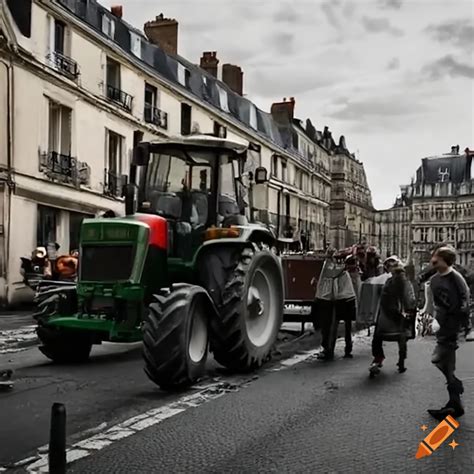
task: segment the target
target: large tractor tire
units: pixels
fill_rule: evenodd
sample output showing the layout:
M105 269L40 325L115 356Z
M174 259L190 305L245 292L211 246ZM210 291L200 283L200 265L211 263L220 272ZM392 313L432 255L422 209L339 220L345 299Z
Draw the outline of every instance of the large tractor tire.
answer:
M284 295L281 264L276 256L267 248L255 246L251 248L246 248L241 252L237 264L223 285L221 304L219 306L220 317L212 319L211 349L215 358L219 363L232 370L243 372L252 371L259 367L270 358L272 349L276 341L279 330L283 321Z
M89 358L92 346L92 341L89 335L80 331L69 330L48 326L39 326L37 329L38 336L42 344L39 348L42 353L54 362L60 364L73 364L86 362Z
M144 322L143 353L145 361L145 372L151 380L163 389L168 390L183 388L192 384L204 374L208 352L208 315L207 294L202 287L184 284L178 284L169 289L162 290L159 295L154 296L154 301L150 304L148 314Z

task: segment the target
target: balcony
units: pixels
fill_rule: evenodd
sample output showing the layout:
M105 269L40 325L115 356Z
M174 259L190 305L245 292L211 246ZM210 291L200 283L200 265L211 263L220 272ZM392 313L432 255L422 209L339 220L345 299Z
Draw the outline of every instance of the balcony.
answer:
M115 197L122 197L122 189L125 184L127 184L128 180L127 175L116 174L112 171L105 169L104 172L105 175L104 180L104 194L108 196Z
M51 152L41 152L39 155L39 171L43 173L50 181L57 182L63 184L71 185L78 188L82 185L90 185L90 167L85 162L80 162L75 158L68 155L64 155L53 151Z
M58 52L54 51L47 55L48 60L54 68L70 79L75 80L79 75L79 68L77 62L70 58Z
M147 123L150 123L155 125L166 130L168 127L168 114L160 109L154 107L150 104L145 103L144 114L144 118Z
M107 98L115 103L119 105L124 109L131 112L132 108L133 97L125 92L110 85L107 85Z

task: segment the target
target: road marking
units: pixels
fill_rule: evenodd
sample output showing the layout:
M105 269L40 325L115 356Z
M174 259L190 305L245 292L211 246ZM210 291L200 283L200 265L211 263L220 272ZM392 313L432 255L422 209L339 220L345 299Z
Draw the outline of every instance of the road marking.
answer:
M133 417L109 428L104 430L103 423L96 428L91 429L97 433L74 444L66 451L66 458L68 464L91 455L111 445L115 442L126 438L158 424L191 408L195 408L203 404L245 387L257 379L255 375L245 378L234 378L230 377L218 382L196 386L200 388L198 392L184 395L176 401L169 403L158 408L154 408ZM265 373L277 372L291 367L315 356L321 349L317 349L303 352L281 361L275 366L261 371ZM26 468L28 472L37 473L48 473L48 453L41 453L41 455L34 458L34 462L30 462ZM25 459L13 466L25 465Z

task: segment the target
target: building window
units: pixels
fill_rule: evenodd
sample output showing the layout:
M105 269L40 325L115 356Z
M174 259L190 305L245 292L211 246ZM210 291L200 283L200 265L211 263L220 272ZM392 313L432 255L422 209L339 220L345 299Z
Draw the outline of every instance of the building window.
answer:
M191 132L192 107L187 104L183 103L181 105L181 134L184 135L189 135Z
M228 95L226 90L219 86L217 86L217 91L218 89L220 107L223 111L229 113L230 111L228 105Z
M190 82L190 77L191 75L189 70L185 68L182 64L178 63L177 73L178 77L178 82L183 86L187 88L189 88Z
M114 39L115 35L115 23L113 19L108 15L104 13L103 12L102 19L102 32L107 36L112 39Z
M278 178L278 157L277 155L273 155L272 157L271 166L271 175L272 175L277 178Z
M107 74L106 80L107 86L116 90L121 90L121 75L120 64L112 59L107 57L106 72L106 76Z
M72 111L71 109L49 99L48 104L48 152L54 152L63 155L71 155L71 123Z
M287 163L284 161L282 161L281 166L282 170L282 174L281 178L283 182L287 182L288 178L287 173Z
M157 97L158 93L157 88L147 83L145 83L145 108L149 107L154 108L157 106Z
M106 173L105 192L114 196L119 196L121 191L122 179L124 141L124 137L112 131L108 130L106 132Z
M65 47L66 25L61 21L53 18L51 25L52 30L51 45L51 50L57 53L64 55L65 53Z
M133 32L130 32L131 51L136 57L141 58L141 45L142 41L141 37L137 34Z
M257 112L256 107L252 104L250 105L250 109L249 122L250 126L256 130L258 129L257 116Z
M47 247L49 243L57 243L57 229L60 217L58 209L42 205L38 205L37 210L37 246L42 246Z

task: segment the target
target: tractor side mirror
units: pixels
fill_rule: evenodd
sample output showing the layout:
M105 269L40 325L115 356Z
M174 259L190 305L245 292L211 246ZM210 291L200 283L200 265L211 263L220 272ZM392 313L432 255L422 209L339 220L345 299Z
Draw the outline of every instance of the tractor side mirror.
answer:
M149 143L144 142L146 143L141 143L134 147L133 152L133 165L138 166L144 166L148 164L150 152L150 147Z
M255 175L254 173L255 179L255 183L258 184L262 184L267 182L268 180L268 173L266 168L264 167L259 167L255 169Z

